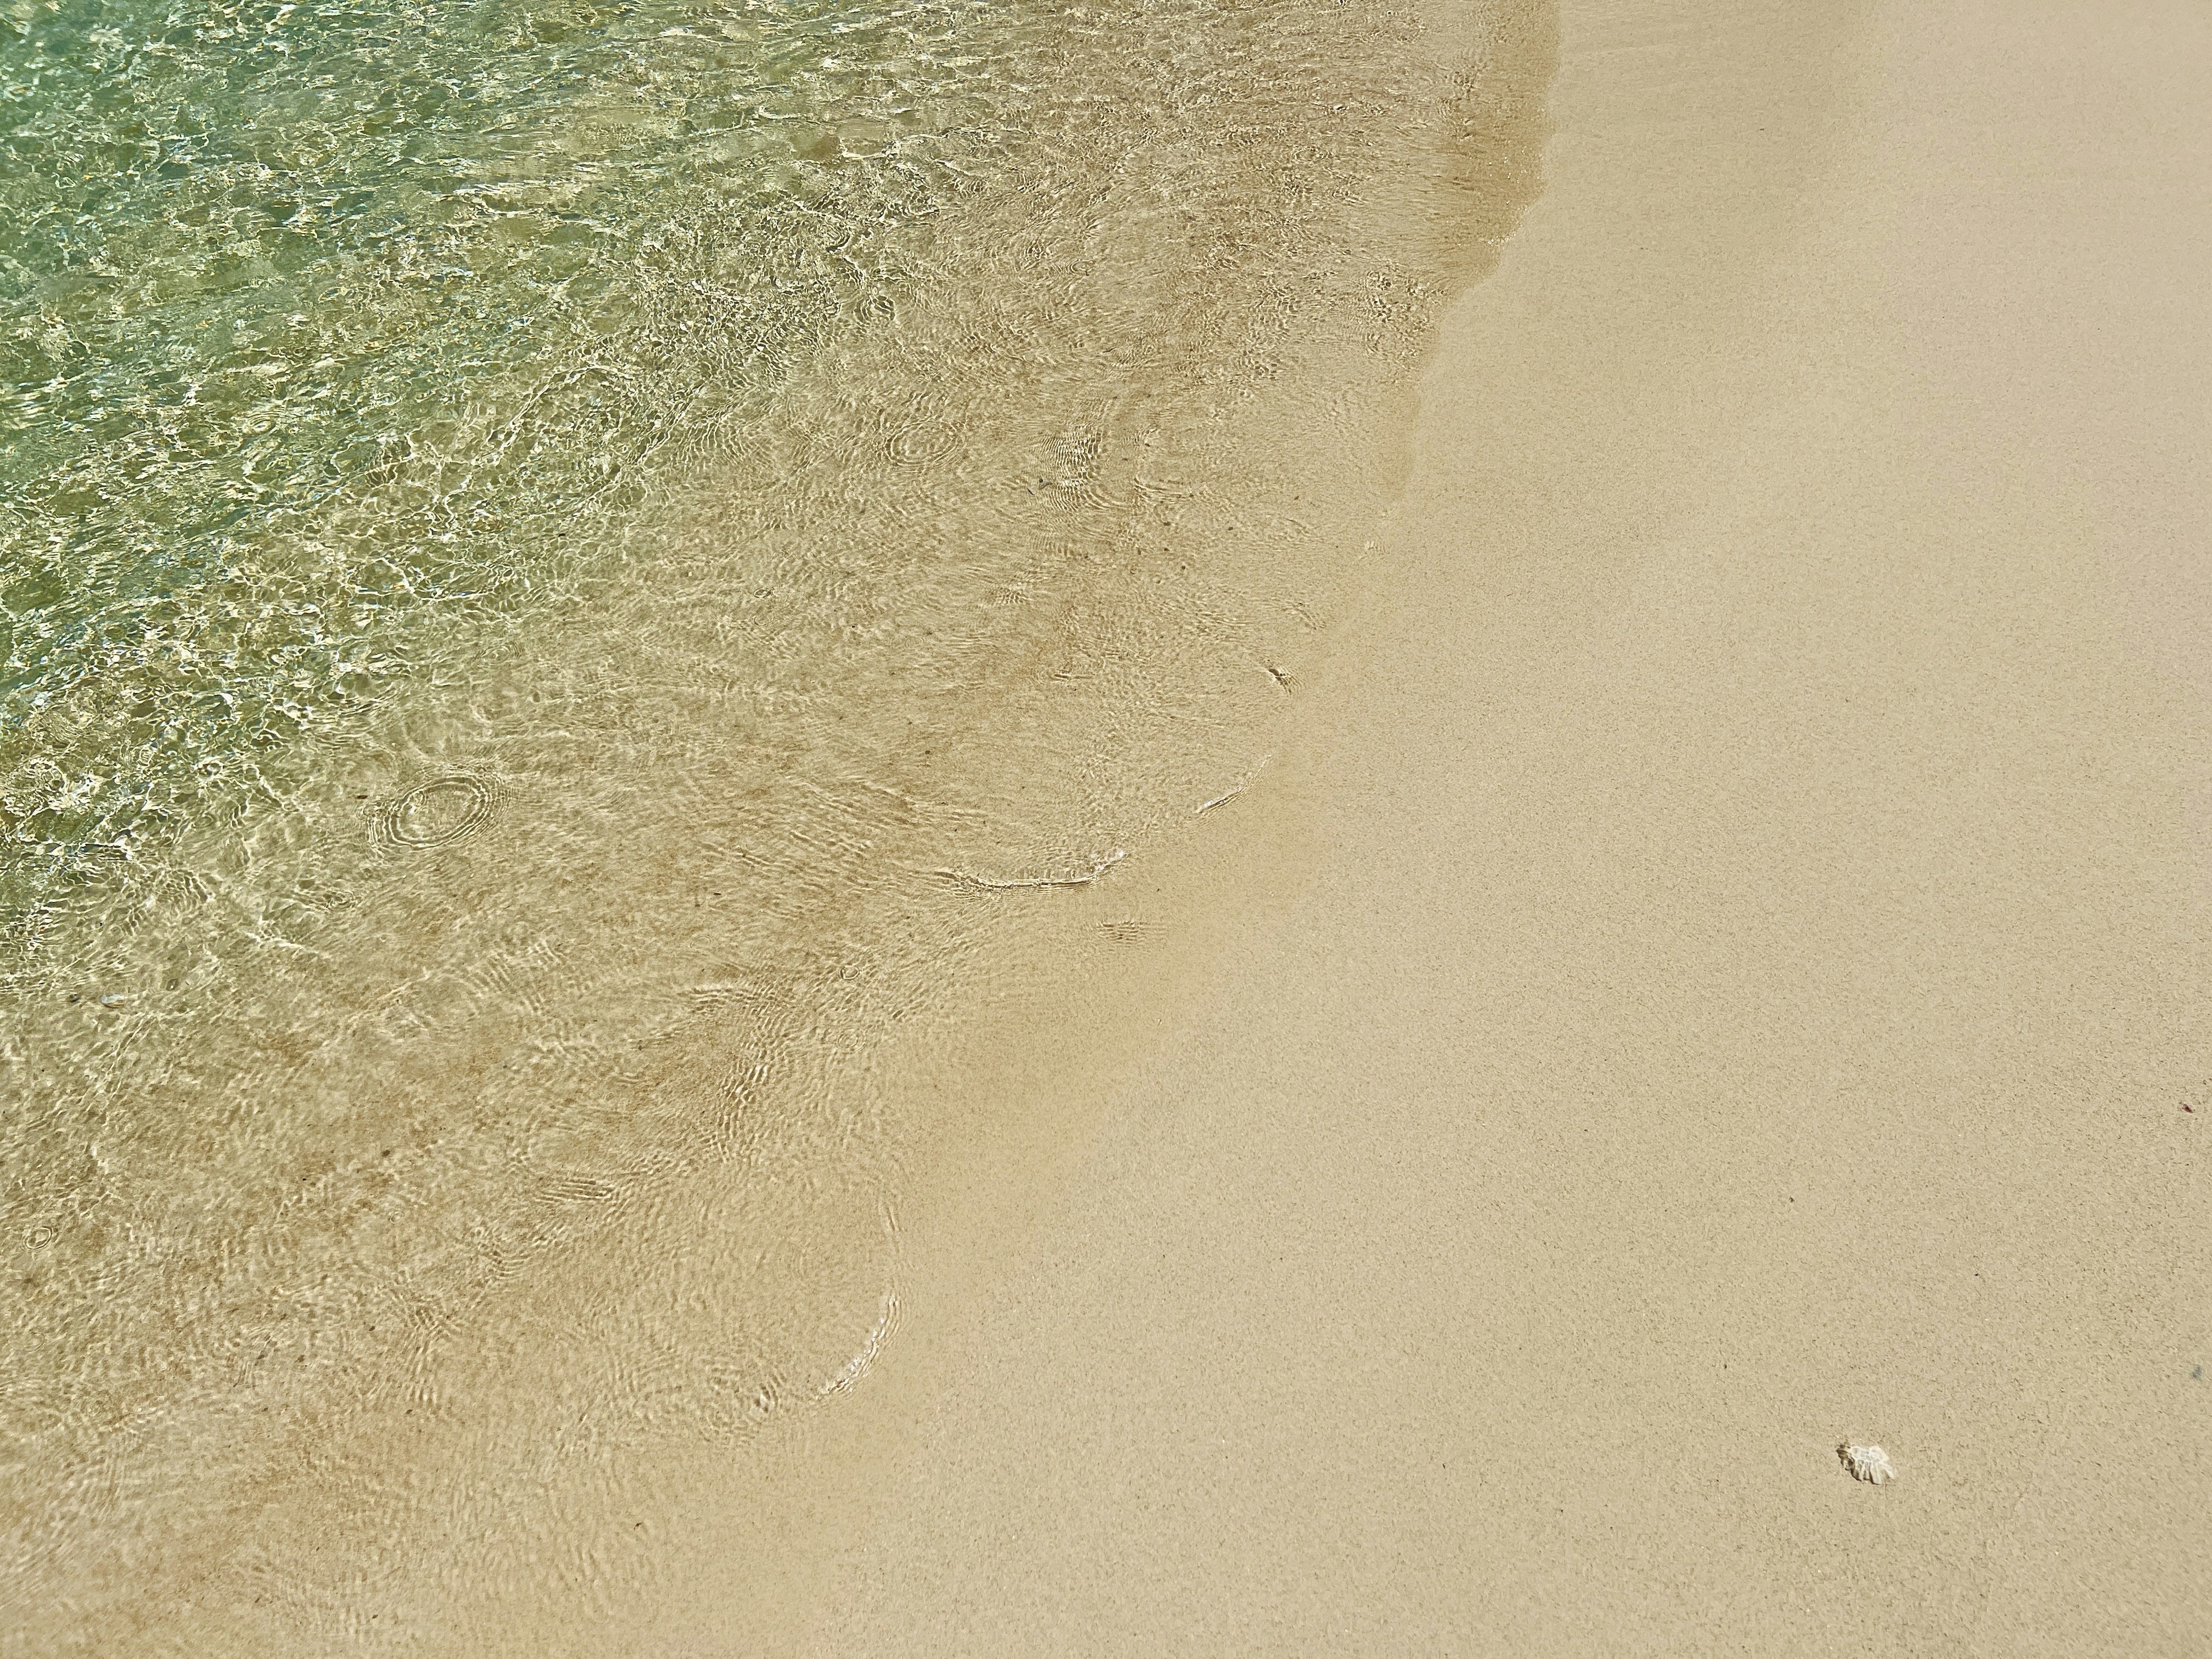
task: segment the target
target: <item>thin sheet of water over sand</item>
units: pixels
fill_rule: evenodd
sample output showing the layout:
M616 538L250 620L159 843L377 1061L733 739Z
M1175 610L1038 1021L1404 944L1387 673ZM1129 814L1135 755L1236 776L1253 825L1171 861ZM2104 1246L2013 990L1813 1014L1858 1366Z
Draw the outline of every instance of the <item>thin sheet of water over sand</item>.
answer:
M689 110L662 32L603 89L567 51L607 21L566 12L509 47L653 127L647 160L684 189L593 214L640 230L617 325L589 328L538 290L577 262L562 189L630 141L529 106L540 144L489 145L493 207L457 205L447 278L484 277L483 303L385 317L466 408L324 476L303 459L258 540L211 542L178 608L134 611L133 536L67 538L86 501L179 519L125 398L97 409L128 454L86 445L48 492L44 582L114 635L7 737L9 887L0 1148L18 1292L7 1310L4 1605L26 1652L654 1652L650 1622L727 1578L729 1531L777 1515L775 1460L803 1450L903 1341L904 1203L925 1172L1052 1127L1054 1115L931 1093L913 1068L981 1066L1047 988L1146 948L1149 929L1097 928L1061 901L1126 884L1262 771L1331 631L1365 586L1374 523L1403 473L1412 385L1443 302L1483 271L1534 192L1552 28L1543 7L1403 4L822 5L773 30L740 1L698 9L700 68L726 78L767 34L781 95ZM320 629L358 621L364 522L450 574L489 573L484 605L387 617L412 654L354 700L323 698ZM310 378L309 335L349 315L342 283L326 315L228 316L216 368ZM276 676L297 731L177 712L254 707ZM229 410L273 447L307 418L275 397ZM139 755L147 813L108 811ZM508 268L544 312L495 312ZM543 362L514 342L528 319L558 335ZM415 43L374 5L375 51ZM209 649L202 607L244 626ZM411 118L377 107L367 140Z

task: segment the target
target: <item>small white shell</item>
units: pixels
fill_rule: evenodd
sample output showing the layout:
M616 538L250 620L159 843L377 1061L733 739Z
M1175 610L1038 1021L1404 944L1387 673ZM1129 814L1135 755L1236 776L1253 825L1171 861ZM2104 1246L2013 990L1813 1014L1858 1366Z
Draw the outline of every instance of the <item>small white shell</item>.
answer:
M1838 1447L1838 1455L1845 1468L1853 1478L1872 1485L1897 1478L1897 1473L1887 1453L1881 1446L1844 1443Z

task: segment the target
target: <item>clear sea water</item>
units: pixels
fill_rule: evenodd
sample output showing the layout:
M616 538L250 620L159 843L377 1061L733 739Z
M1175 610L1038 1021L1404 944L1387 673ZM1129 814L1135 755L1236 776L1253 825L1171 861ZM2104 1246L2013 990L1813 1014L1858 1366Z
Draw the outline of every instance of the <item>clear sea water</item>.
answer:
M0 20L0 1622L31 1607L14 1653L596 1653L668 1564L644 1560L634 1509L705 1458L742 1492L748 1448L848 1396L893 1330L903 1174L945 1152L913 1063L951 1064L1042 975L1097 971L1163 927L1113 896L1258 768L1357 589L1433 319L1534 192L1548 11L1499 0L643 0L627 4L5 3Z
M21 5L6 39L0 171L0 905L20 916L72 880L96 880L194 817L244 811L301 733L353 719L484 628L574 596L592 574L605 518L631 506L671 439L740 410L840 323L894 303L904 229L942 204L1012 109L967 47L994 27L987 5L386 3Z

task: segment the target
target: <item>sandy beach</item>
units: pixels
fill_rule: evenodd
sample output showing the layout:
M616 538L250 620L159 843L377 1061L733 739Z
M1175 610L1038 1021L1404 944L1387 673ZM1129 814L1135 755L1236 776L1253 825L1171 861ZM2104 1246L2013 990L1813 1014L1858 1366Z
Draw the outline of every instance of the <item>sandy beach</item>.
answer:
M1492 277L1457 302L1425 379L1408 487L1372 554L1376 593L1270 766L1167 858L1068 900L1184 944L1182 977L1152 968L1091 977L995 1077L939 1082L982 1122L1050 1121L940 1169L903 1216L903 1316L867 1376L791 1456L786 1504L752 1531L743 1580L672 1610L659 1652L2197 1654L2212 1644L2212 1582L2196 1557L2212 1489L2208 1265L2208 661L2201 393L2206 378L2205 20L2191 8L1569 3L1544 192ZM1894 1482L1850 1480L1844 1443L1886 1447Z
M367 592L343 537L289 575L297 532L432 546L394 503L473 515L461 550L522 595L468 635L438 578L390 616L387 701L319 682L249 808L179 781L173 845L113 828L129 737L183 781L237 759L158 734L160 708L253 690L191 606L155 616L61 461L47 480L56 586L122 641L54 694L18 769L106 836L7 801L15 846L91 861L19 932L44 951L0 1056L27 1106L0 1121L21 1288L9 1328L0 1654L317 1653L722 1659L756 1655L2200 1655L2212 1650L2212 614L2203 398L2212 377L2212 22L2200 7L1842 0L1384 0L1349 10L1197 0L1187 6L746 8L536 27L465 8L380 18L377 58L337 13L267 19L256 91L118 195L45 140L39 212L103 234L171 312L137 313L60 266L35 392L100 410L115 375L241 477L300 435L266 520L223 517L191 561L146 534L190 605L319 620ZM25 15L58 133L137 133L136 88L244 88L245 46ZM346 161L386 205L316 243L289 196L231 237L223 191L303 180L366 215L337 161L248 154L343 72ZM131 411L80 470L130 512L185 519L199 476L146 471ZM300 424L349 385L318 343L361 318L362 432ZM249 391L193 427L171 335ZM451 231L433 289L386 250L386 225ZM238 286L192 286L246 246L309 262ZM389 443L369 428L406 348L428 353ZM580 307L610 271L636 281L603 338ZM586 179L612 204L596 252L573 235ZM386 649L348 622L331 662ZM256 675L307 649L276 628Z

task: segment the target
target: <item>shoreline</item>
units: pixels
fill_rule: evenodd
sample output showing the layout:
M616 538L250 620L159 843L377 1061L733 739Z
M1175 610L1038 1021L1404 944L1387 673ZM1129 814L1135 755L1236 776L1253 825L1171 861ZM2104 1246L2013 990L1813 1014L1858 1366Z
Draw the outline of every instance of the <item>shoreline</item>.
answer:
M795 880L778 926L836 915L814 973L750 979L709 950L616 1079L684 1166L569 1171L515 1152L541 1202L456 1232L451 1259L384 1287L404 1336L354 1358L137 1643L666 1656L857 1652L2193 1652L2212 1632L2187 1534L2211 1496L2207 1270L2189 1253L2207 1190L2211 696L2191 653L2206 595L2187 558L2204 518L2188 441L2207 349L2193 273L2209 236L2185 167L2207 30L2172 4L2131 33L1995 9L1566 3L1543 191L1491 276L1461 292L1426 355L1409 438L1372 427L1396 382L1345 405L1381 457L1293 477L1313 434L1243 444L1251 501L1352 526L1379 469L1403 481L1333 616L1255 604L1306 656L1255 664L1216 721L1219 639L1156 644L1182 697L1127 705L1259 763L1229 776L1161 741L1143 845L1103 836L1142 763L1067 764L987 833L909 732L870 819L823 791L783 826L843 854L884 836L928 891L828 896ZM1148 441L1112 412L1022 448L1076 508L1154 498ZM843 442L949 469L984 438L854 411L813 461ZM1401 349L1421 311L1383 272L1370 295L1376 338ZM1836 1450L1881 1442L1899 1479L1855 1483ZM687 808L639 795L638 823L680 846ZM85 1501L149 1508L112 1460ZM458 852L422 894L482 895ZM1125 724L1101 703L1076 744L1110 747ZM617 887L551 919L585 938ZM714 853L738 869L750 817L732 813Z
M897 1314L904 1185L958 1142L969 1062L1013 1008L1045 1008L1076 960L1114 976L1180 952L1115 907L1165 850L1247 774L1355 574L1332 565L1402 468L1397 415L1451 273L1480 266L1526 193L1525 66L1480 63L1490 9L1389 2L1353 15L1200 7L1188 58L1146 50L1095 11L1062 20L1126 104L1058 88L1062 144L1037 135L940 236L933 303L892 307L787 381L750 446L708 431L700 478L643 517L603 601L554 636L445 679L331 761L308 797L207 836L168 954L193 963L80 1006L55 994L7 1057L39 1071L38 1171L18 1185L47 1294L26 1302L15 1339L34 1357L9 1401L25 1420L20 1594L57 1610L41 1651L322 1644L591 1650L710 1582L715 1528L772 1524L753 1474L786 1443L800 1448L908 1335ZM1360 132L1391 134L1407 165L1386 169ZM1095 889L1107 911L1036 908Z
M1425 380L1414 473L1376 555L1388 589L1312 691L1313 721L1119 911L1203 939L1190 995L1096 989L1127 1016L1104 1060L1073 1073L1048 1019L975 1091L1036 1104L1066 1129L939 1176L907 1215L902 1326L840 1414L784 1466L792 1524L748 1535L767 1588L703 1595L667 1627L773 1652L1225 1651L2190 1653L2212 1637L2212 1607L2187 1540L2211 1492L2200 1218L2206 1190L2205 690L2178 641L2203 592L2163 533L2203 519L2181 436L2207 337L2185 275L2209 229L2187 187L2188 70L2205 33L2171 7L2130 33L1968 6L1806 17L1777 5L1656 15L1569 4L1546 189L1495 276L1460 300ZM1840 1446L1883 1443L1899 1478L1877 1488L1850 1479Z

